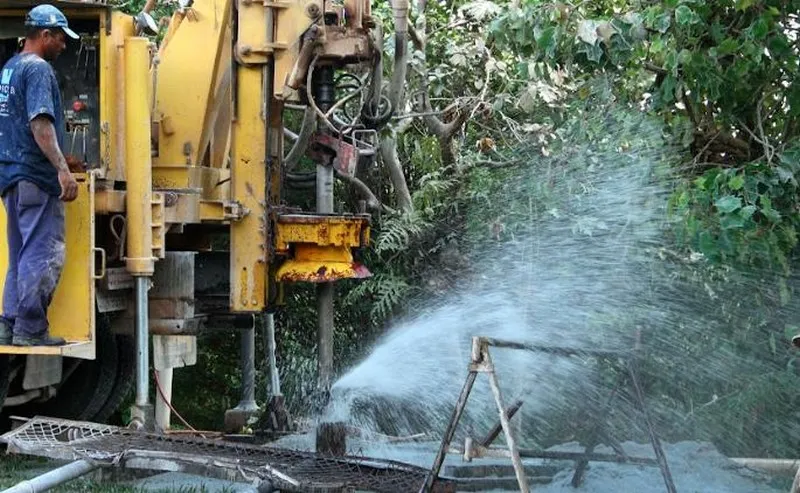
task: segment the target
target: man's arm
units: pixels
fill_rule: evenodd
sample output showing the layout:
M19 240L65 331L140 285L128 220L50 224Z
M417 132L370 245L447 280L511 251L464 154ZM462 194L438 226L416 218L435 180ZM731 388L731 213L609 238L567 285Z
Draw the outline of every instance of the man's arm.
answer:
M77 196L77 184L71 174L64 156L58 144L55 128L48 116L40 115L31 120L31 129L35 140L42 151L58 172L58 178L62 188L62 194L60 198L66 201L73 201Z
M64 171L68 171L66 160L59 147L54 126L50 119L44 115L39 115L31 121L31 130L36 141L42 151L51 163L59 172Z

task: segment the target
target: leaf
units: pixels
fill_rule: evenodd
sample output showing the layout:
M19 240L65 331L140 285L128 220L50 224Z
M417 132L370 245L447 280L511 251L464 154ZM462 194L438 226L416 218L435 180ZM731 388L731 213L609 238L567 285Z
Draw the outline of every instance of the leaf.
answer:
M736 210L741 207L742 203L740 198L732 195L728 195L722 197L715 202L715 205L718 210L723 213L730 213Z
M607 44L609 43L613 35L617 32L610 22L600 22L597 27L596 30L601 39Z
M457 66L466 67L467 65L467 60L466 56L462 53L456 53L450 57L450 62L452 65Z
M669 103L674 100L675 89L677 86L677 80L672 75L668 75L663 81L661 87L662 98L665 103Z
M729 180L728 185L732 190L741 190L744 185L744 177L741 175L736 175Z
M622 21L630 25L635 27L643 25L643 19L640 13L635 12L631 11L625 14L622 18Z
M592 45L584 43L577 50L578 53L584 53L589 60L595 62L599 62L602 57L603 53L603 48L599 45Z
M671 51L666 54L664 62L664 68L668 71L674 73L672 74L677 74L678 62L678 55L675 51Z
M699 22L700 19L697 15L692 9L685 5L680 5L675 11L675 19L677 24L684 26L693 24Z
M704 176L700 176L693 181L694 185L700 190L706 190L707 184L707 178Z
M661 36L656 36L651 38L650 51L655 54L662 52L666 48L663 40Z
M756 40L760 40L764 39L769 31L769 23L762 14L748 29L748 30L752 38Z
M724 215L720 221L720 225L723 230L740 229L744 226L744 219L738 215Z
M772 202L770 198L766 195L759 195L759 201L761 205L760 212L769 220L774 223L779 223L782 217L780 213L772 208Z
M739 49L739 44L736 39L728 37L717 47L717 52L721 55L727 55L735 53Z
M580 22L577 32L577 37L582 41L591 45L595 45L598 41L599 37L597 30L598 23L596 21L587 19Z
M522 94L519 99L519 107L524 111L528 113L532 113L536 109L537 105L536 94L537 96L538 90L535 85L530 85Z
M756 206L752 205L748 205L748 206L743 207L740 212L740 216L746 220L747 219L751 218L754 213L756 210Z
M551 26L540 30L535 30L534 34L537 45L547 56L552 57L555 53L555 27Z
M711 256L717 253L716 243L710 233L704 231L699 234L699 247L702 252L707 256Z
M755 0L736 0L736 7L735 5L736 10L745 10L751 6L755 3Z
M761 213L771 221L771 222L776 223L780 222L782 218L781 214L777 211L773 209L763 209L762 207Z
M665 33L669 28L671 24L671 18L669 13L664 13L656 19L655 25L655 29L661 33Z
M691 60L692 56L692 52L690 50L686 49L682 49L678 54L677 61L678 59L678 64L683 65L684 65L688 64Z
M767 43L769 51L777 58L782 58L791 56L791 45L786 36L782 33L777 33L770 37Z
M792 183L793 185L797 185L794 175L791 171L787 169L782 166L776 166L775 170L779 178L782 183Z
M495 3L487 0L476 0L465 5L461 9L462 11L467 13L479 21L481 21L498 14L502 11L501 7Z

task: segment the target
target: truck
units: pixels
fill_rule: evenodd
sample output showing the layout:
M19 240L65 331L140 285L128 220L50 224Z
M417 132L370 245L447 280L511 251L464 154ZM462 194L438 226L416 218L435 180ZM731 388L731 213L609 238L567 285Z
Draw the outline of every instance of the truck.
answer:
M254 320L282 308L282 287L289 283L314 283L317 291L319 389L329 389L332 377L333 291L336 281L370 277L370 271L357 258L370 244L371 217L361 200L352 210L334 211L334 182L358 186L358 172L374 164L378 132L394 111L380 87L381 55L377 36L382 36L368 0L180 0L172 15L158 23L153 16L154 0L140 12L130 15L103 1L51 1L65 14L80 40L71 42L54 64L63 97L67 156L79 185L78 199L66 204L66 263L49 310L50 333L68 340L63 347L0 346L0 399L3 417L40 415L105 423L133 390L130 426L146 430L168 428L173 369L196 363L198 333L208 328L238 331L242 338L243 402L226 415L226 427L235 430L253 414ZM0 64L19 50L26 11L44 1L6 0L0 6ZM0 291L8 262L6 241L0 243ZM408 16L400 1L395 4L397 18ZM156 394L150 386L153 373L161 384ZM0 209L0 232L5 230L5 211Z

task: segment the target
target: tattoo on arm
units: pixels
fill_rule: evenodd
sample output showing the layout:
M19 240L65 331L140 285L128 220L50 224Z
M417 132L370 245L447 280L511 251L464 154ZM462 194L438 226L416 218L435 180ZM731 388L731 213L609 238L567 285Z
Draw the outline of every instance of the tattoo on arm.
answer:
M59 147L54 125L46 116L39 116L31 121L31 129L34 137L38 145L54 167L60 172L69 170L66 160Z

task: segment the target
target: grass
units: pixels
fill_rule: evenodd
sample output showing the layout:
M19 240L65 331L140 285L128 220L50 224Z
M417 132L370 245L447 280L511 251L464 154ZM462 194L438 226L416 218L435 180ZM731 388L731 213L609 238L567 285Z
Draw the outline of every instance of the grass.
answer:
M0 460L0 488L5 489L25 480L30 479L53 468L54 464L50 461L40 458L25 457L13 455L5 455ZM79 478L66 484L50 490L56 492L83 492L124 493L133 493L137 490L129 486L106 484L100 484L92 480Z
M0 491L11 487L24 480L33 478L58 466L53 462L43 458L12 455L1 455L0 460ZM126 484L116 484L108 482L100 482L87 478L79 478L51 490L55 493L130 493L149 492L208 493L212 491L204 486L187 486L176 489L165 489L161 490L137 488ZM217 493L234 493L234 488L213 489Z

